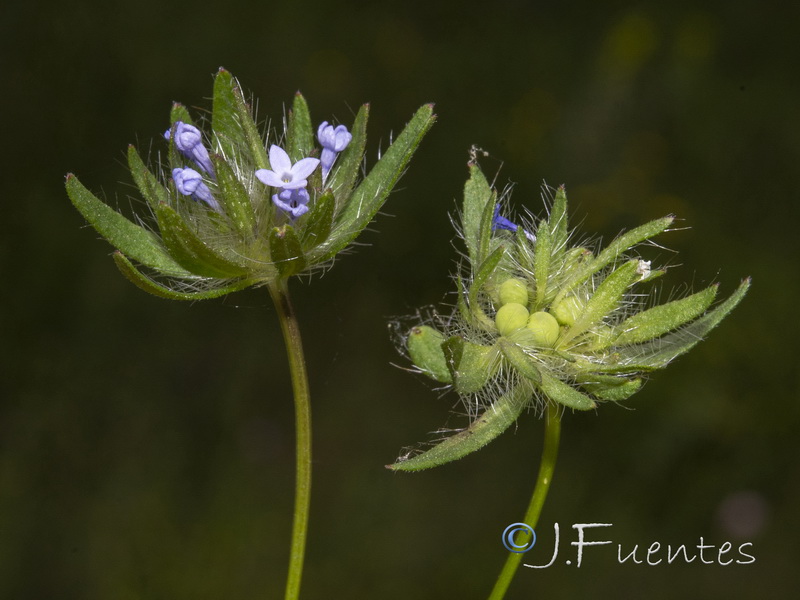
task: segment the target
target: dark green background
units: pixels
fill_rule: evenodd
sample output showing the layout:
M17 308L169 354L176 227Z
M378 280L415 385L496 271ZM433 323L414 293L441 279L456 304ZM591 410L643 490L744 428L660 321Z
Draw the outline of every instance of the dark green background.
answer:
M0 9L2 150L1 268L3 273L0 439L0 597L20 599L281 598L286 566L294 478L291 392L279 330L265 291L252 290L214 301L183 305L146 296L120 277L109 257L110 249L84 222L63 193L64 173L71 172L112 204L127 208L134 189L123 165L127 143L159 149L173 99L206 111L214 72L223 64L259 99L259 113L277 124L297 88L309 100L313 118L349 123L359 103L372 102L370 160L423 102L436 102L439 118L370 233L324 277L292 285L308 352L314 408L315 480L304 598L484 598L504 559L499 533L521 517L532 487L541 445L541 422L532 413L488 448L458 463L418 475L391 474L382 466L444 424L460 427L455 397L432 391L424 380L389 364L405 362L395 353L385 322L448 298L456 253L450 219L461 193L471 143L492 154L481 162L500 187L515 181L514 206L540 212L539 184L566 184L579 232L610 239L622 229L673 212L687 228L660 238L672 251L645 248L648 258L677 265L664 280L662 296L717 281L724 296L749 274L754 287L741 306L698 348L655 377L626 407L604 405L595 413L566 415L556 479L539 528L541 545L525 558L541 565L550 554L553 521L562 525L562 556L550 570L521 570L507 598L781 598L798 587L800 472L798 457L797 252L800 146L797 4L760 2L518 2L456 3L226 2L174 3L148 0L126 3L7 3ZM588 548L582 568L567 565L572 523L614 523L596 538L632 545L753 542L753 565L618 565L614 548ZM763 524L741 539L720 523L723 503L751 491L765 512Z

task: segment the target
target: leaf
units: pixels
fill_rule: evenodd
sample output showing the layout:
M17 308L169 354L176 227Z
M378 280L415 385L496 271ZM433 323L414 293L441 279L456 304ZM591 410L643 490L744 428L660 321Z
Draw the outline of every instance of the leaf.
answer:
M654 220L621 235L614 240L594 259L586 262L580 269L575 269L573 276L566 281L553 302L558 302L570 291L585 281L594 273L599 271L614 261L633 246L646 240L662 232L674 222L674 216L668 216L663 218Z
M254 163L260 169L269 169L269 163L265 144L255 122L250 108L244 99L243 94L237 83L233 90L236 111L241 126Z
M657 367L635 364L633 353L633 347L631 347L631 356L627 357L618 352L609 353L603 362L590 362L582 359L578 359L574 361L573 365L575 369L587 377L600 377L616 375L621 376L631 375L643 372L655 371Z
M189 125L193 125L193 121L189 112L186 107L179 103L173 103L170 115L170 122L172 126L179 121Z
M716 296L717 286L713 285L704 290L684 298L651 308L633 315L621 323L619 327L621 333L609 343L616 346L639 343L653 339L681 326L702 314L710 305Z
M442 349L454 388L459 393L466 394L475 393L484 387L493 376L497 365L496 360L496 353L494 348L471 343L458 336L452 336L441 344Z
M628 398L638 391L641 387L642 383L641 379L626 380L622 379L619 385L591 384L587 384L582 386L588 392L592 394L597 398L601 400L618 402Z
M423 325L412 328L407 337L407 348L413 364L434 380L444 383L452 383L452 379L442 346L444 337L442 333L428 326Z
M514 249L516 250L516 259L519 266L516 270L529 273L534 271L535 256L534 249L528 236L528 232L522 227L518 227L516 231L516 244ZM535 292L533 295L533 301L535 305Z
M492 330L495 329L494 321L485 315L480 305L479 298L479 294L499 264L505 252L505 246L500 246L480 265L470 287L468 295L469 303L469 308L474 321Z
M315 202L314 205L304 217L302 229L302 247L304 251L312 250L309 256L310 262L314 262L314 249L326 242L332 229L335 209L335 200L332 193L328 192L319 197Z
M564 348L567 343L600 321L617 308L625 292L637 276L638 259L634 259L619 267L604 279L586 304L583 311L572 326L564 333L558 343L559 347Z
M170 136L167 142L167 160L170 173L177 168L184 168L187 162L185 156L180 152L175 144L175 140L176 124L172 123L170 130Z
M750 279L746 278L731 296L715 308L696 320L672 333L643 344L618 349L622 362L627 362L632 369L662 368L678 356L688 351L698 343L732 311L744 297L750 285Z
M218 153L230 161L246 148L250 150L253 160L259 169L270 169L266 151L263 142L236 80L227 70L220 69L215 79L213 96L212 115L212 127L215 137Z
M369 104L364 104L358 111L351 130L352 138L345 150L338 156L331 174L327 187L332 190L339 206L350 196L361 167L363 160L366 141L366 130L369 113Z
M66 190L73 204L84 217L106 240L123 253L146 266L171 276L192 278L192 274L180 266L168 253L156 235L131 221L101 201L85 188L74 175L68 173L66 181Z
M388 149L367 176L355 190L341 213L332 235L333 242L329 250L322 260L332 258L358 236L373 218L385 201L423 137L434 122L433 105L428 104L420 108L395 141Z
M502 353L514 369L515 369L522 375L534 383L541 383L541 375L539 370L531 357L526 354L517 344L500 337L499 346Z
M161 203L168 203L170 199L169 191L163 186L157 178L145 165L135 147L131 144L128 149L128 163L133 178L142 195L150 205L153 210Z
M473 265L479 264L483 260L480 256L482 221L487 204L492 204L492 210L495 210L492 201L493 193L486 179L479 166L475 164L469 164L470 176L465 185L463 206L462 223L464 240L468 250L468 254Z
M548 222L548 228L550 235L552 248L551 253L555 255L565 251L568 238L568 224L567 197L564 185L558 187ZM541 236L541 230L537 230L537 234Z
M114 251L113 258L118 268L127 279L143 290L153 295L163 298L177 300L197 300L214 298L246 288L254 282L248 280L241 280L222 287L205 291L191 292L179 292L168 288L154 281L140 272L120 251Z
M530 400L532 392L528 385L519 385L504 394L466 429L440 442L432 448L412 458L399 460L386 468L398 471L418 471L438 466L461 458L481 448L496 438L514 423Z
M621 255L635 245L640 243L662 232L670 226L674 220L674 216L669 216L654 220L621 235L611 242L597 257L591 264L592 272L596 272L614 261Z
M164 242L171 254L184 268L197 275L222 279L239 277L247 274L247 270L243 266L235 264L219 254L198 237L186 224L177 212L166 204L162 204L155 210Z
M467 305L465 292L464 288L464 284L460 276L456 276L457 292L457 307L461 316L466 322L471 323L472 321L472 316Z
M552 249L552 245L551 230L548 222L543 221L537 229L537 235L535 246L533 262L533 269L535 281L535 289L534 312L544 307L548 283Z
M590 410L596 407L595 402L590 398L569 385L541 370L541 381L538 385L542 392L552 400L571 408L578 410Z
M306 266L306 259L302 249L301 244L292 226L287 224L279 228L274 228L270 233L269 239L271 259L275 265L281 278L287 278L303 270Z
M228 163L219 155L213 155L212 160L214 164L217 180L222 197L220 198L224 211L228 215L237 231L246 239L252 238L255 226L255 216L247 190Z
M310 116L308 106L304 98L298 91L294 96L293 107L289 114L287 127L286 150L290 157L292 162L296 162L303 158L309 157L314 147L314 134Z
M477 253L478 262L473 263L473 269L484 261L486 256L492 251L492 240L495 239L500 243L502 238L493 238L492 234L493 230L494 214L497 203L497 193L493 191L490 200L486 205L482 215L479 236L479 243Z

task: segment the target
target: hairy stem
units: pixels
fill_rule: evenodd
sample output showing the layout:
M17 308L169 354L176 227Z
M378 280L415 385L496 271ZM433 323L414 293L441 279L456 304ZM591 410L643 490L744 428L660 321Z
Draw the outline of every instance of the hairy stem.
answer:
M285 595L285 600L297 600L299 596L303 568L309 517L311 482L311 427L309 386L299 326L289 298L287 280L279 280L269 286L269 292L277 310L287 352L294 396L296 429L296 480L294 514L289 565Z
M551 402L547 406L545 416L545 427L544 444L538 476L531 500L523 521L527 525L535 529L549 490L555 467L558 451L560 436L560 419L558 406ZM502 600L520 564L523 554L510 552L508 557L491 593L488 600ZM517 543L524 544L527 540L523 539L523 534L518 537Z

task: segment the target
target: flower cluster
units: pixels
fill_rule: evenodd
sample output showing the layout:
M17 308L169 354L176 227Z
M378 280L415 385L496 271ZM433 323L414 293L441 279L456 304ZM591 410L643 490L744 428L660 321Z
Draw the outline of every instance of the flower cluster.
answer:
M362 105L351 128L321 123L315 137L308 107L302 95L296 94L280 145L263 139L238 84L231 74L222 68L215 78L210 132L204 133L183 105L173 105L170 128L163 134L167 142L167 164L162 172L150 170L132 145L127 155L132 176L155 219L153 227L147 227L147 217L138 219L144 226L130 220L95 197L71 174L67 176L67 191L75 207L117 250L113 258L124 275L141 288L161 297L190 300L215 297L253 285L264 285L324 265L354 240L380 209L434 119L431 105L422 106L367 176L359 178L364 156L369 105Z
M674 358L690 349L740 302L750 283L746 279L732 296L709 311L716 294L716 285L683 298L645 309L647 302L639 288L664 273L633 253L635 246L668 229L674 218L668 215L622 234L602 250L569 245L566 192L558 188L548 218L522 226L501 215L502 207L477 165L471 164L471 176L465 187L461 232L467 248L467 269L457 280L459 286L456 312L447 318L436 316L410 330L402 339L416 370L458 392L475 418L469 427L413 457L404 456L390 468L401 470L418 470L440 465L479 449L513 424L525 408L551 401L574 410L592 410L600 402L625 400L639 390L646 373L665 367Z

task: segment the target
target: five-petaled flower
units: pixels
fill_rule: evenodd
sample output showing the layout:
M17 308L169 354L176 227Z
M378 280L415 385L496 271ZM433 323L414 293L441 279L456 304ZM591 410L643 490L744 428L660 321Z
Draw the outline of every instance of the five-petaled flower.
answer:
M220 206L208 187L203 181L202 175L193 169L189 168L175 168L172 172L172 177L178 192L185 196L190 196L196 200L203 201L210 207L216 211L220 211Z
M256 177L264 184L273 187L288 190L303 188L307 185L307 178L318 166L321 160L314 158L304 158L298 161L293 166L289 156L286 151L276 145L272 145L269 151L269 160L272 170L260 169L256 171Z
M165 139L170 140L174 128L174 144L176 149L183 155L196 163L202 169L210 175L214 176L214 169L207 150L202 142L202 135L199 129L191 125L178 120L172 128L167 130L164 134Z
M317 133L317 138L323 149L320 157L323 181L326 179L339 152L345 149L352 139L352 135L343 124L334 128L325 121L319 126Z

